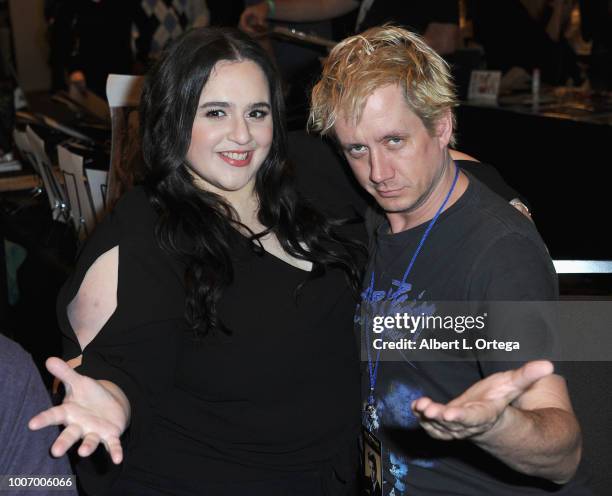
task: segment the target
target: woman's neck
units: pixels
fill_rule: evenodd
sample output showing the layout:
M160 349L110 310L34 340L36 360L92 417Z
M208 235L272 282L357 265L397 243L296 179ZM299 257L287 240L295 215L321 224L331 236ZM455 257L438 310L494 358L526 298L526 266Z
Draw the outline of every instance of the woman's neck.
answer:
M259 201L254 191L249 195L224 195L225 199L234 210L238 216L237 220L248 228L254 233L258 233L264 230L265 228L258 219L259 205Z

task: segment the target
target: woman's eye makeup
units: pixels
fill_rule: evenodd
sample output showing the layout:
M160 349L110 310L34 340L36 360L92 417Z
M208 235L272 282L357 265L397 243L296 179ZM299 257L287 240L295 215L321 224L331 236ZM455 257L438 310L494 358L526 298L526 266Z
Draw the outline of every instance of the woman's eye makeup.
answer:
M202 115L208 118L219 118L224 117L228 115L227 109L217 108L209 108L211 107L203 109ZM266 118L270 114L270 110L266 108L259 109L252 109L247 111L246 117L257 120L262 120Z
M256 109L249 112L249 117L257 119L264 119L270 113L266 110L260 109Z
M206 117L217 118L221 117L225 115L225 111L221 109L210 109L206 111L205 115Z

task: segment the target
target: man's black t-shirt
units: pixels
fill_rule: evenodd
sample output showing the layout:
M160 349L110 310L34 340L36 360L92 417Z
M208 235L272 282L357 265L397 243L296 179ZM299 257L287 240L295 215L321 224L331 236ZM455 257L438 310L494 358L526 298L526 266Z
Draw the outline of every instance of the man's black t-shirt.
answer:
M531 301L551 300L557 297L556 276L548 253L533 224L505 201L469 174L469 186L460 199L441 214L425 242L407 278L403 280L406 269L427 227L427 223L397 234L388 234L388 224L383 221L376 229L361 305L363 315L393 315L401 313L436 315L438 301L490 301L494 300ZM510 469L470 442L446 442L433 440L420 427L410 408L411 402L424 395L444 404L482 378L515 365L507 362L464 361L456 362L431 362L413 361L401 357L395 361L380 361L374 395L380 426L372 432L382 441L383 453L384 495L408 495L455 494L459 495L492 494L498 495L539 494L548 489L559 489L545 481L524 476ZM370 385L368 372L364 370L362 382L363 399L367 398ZM554 494L578 494L567 488Z

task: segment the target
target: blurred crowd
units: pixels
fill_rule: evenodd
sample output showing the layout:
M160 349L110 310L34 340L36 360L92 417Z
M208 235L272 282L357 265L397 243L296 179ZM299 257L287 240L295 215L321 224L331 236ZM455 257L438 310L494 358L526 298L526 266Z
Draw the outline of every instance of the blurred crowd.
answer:
M142 74L169 42L191 27L209 25L238 27L258 40L274 58L284 78L290 128L302 128L308 107L308 91L320 73L321 59L326 56L328 47L278 36L279 28L291 28L328 41L337 41L373 26L389 22L406 27L423 35L427 42L450 63L461 98L466 96L471 71L475 69L501 70L502 76L502 92L529 88L534 69L538 69L544 84L607 91L612 87L612 0L435 0L404 2L389 0L45 0L49 62L52 77L51 92L69 89L82 91L86 88L105 99L105 84L108 73ZM0 82L3 94L10 95L15 82L9 71L5 70ZM10 110L0 112L10 116Z
M195 0L46 0L45 11L49 29L50 61L53 77L52 90L64 89L67 83L86 86L103 96L106 73L141 73L167 43L192 26L209 25L237 26L262 41L276 57L279 66L290 85L313 80L318 68L318 59L326 53L316 47L268 37L276 26L288 25L304 32L336 41L372 26L390 22L409 28L423 35L432 47L445 56L457 71L456 76L461 84L462 72L476 67L501 70L505 74L515 68L513 75L517 81L516 68L527 79L535 67L540 69L543 82L555 85L581 85L588 78L596 89L608 89L612 80L610 70L612 1L607 0L432 0L417 2L398 2L389 0ZM590 47L590 53L584 53L584 46Z

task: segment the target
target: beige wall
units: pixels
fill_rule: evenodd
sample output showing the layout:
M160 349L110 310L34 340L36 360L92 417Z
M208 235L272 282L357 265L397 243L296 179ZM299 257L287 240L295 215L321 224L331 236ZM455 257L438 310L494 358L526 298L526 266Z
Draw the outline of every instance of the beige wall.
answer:
M16 59L16 67L21 86L24 91L35 91L48 90L50 86L50 70L48 66L48 44L46 38L46 26L44 18L44 0L10 0L9 4Z

